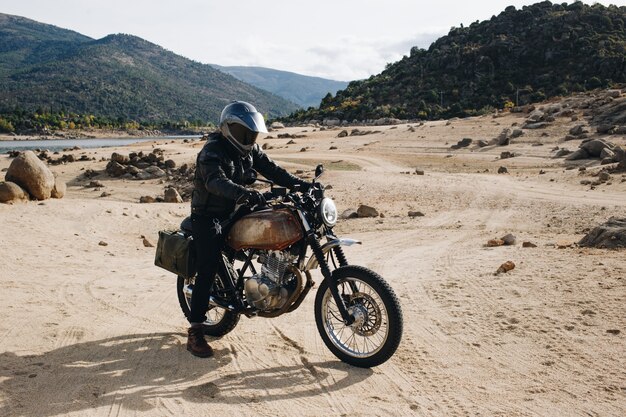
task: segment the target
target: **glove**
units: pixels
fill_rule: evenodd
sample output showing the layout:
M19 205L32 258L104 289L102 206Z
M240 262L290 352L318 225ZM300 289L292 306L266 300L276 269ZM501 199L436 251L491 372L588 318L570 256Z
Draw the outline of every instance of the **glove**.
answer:
M265 203L265 199L262 194L258 191L254 190L248 190L239 197L236 202L238 204L244 204L251 207L263 203Z
M310 182L302 181L301 181L296 184L299 186L299 191L303 193L304 193L308 192L312 185Z

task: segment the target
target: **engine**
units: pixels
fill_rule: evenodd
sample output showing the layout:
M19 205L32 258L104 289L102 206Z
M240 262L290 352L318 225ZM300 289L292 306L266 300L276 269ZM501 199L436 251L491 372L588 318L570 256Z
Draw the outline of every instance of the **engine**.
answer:
M289 269L296 257L287 251L267 251L261 253L258 258L258 262L261 263L261 272L250 277L245 283L245 293L248 303L260 310L267 311L278 309L284 306L295 287L295 278L293 274Z

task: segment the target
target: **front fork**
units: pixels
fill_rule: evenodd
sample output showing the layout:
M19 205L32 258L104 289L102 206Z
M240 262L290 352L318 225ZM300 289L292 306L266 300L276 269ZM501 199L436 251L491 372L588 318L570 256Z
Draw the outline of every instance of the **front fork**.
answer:
M336 279L334 278L318 239L314 232L310 231L307 237L308 242L318 262L322 274L329 284L329 288L344 322L346 325L350 325L355 321L355 317L349 313L344 301L339 292ZM345 255L341 246L337 246L332 249L335 253L339 262L340 266L347 266L347 261Z

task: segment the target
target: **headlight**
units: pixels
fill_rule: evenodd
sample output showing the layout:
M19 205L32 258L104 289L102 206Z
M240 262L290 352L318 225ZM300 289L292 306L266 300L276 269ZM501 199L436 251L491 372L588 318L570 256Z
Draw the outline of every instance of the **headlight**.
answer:
M337 209L333 200L329 198L324 198L320 204L320 214L322 220L326 226L331 227L335 225L337 221Z

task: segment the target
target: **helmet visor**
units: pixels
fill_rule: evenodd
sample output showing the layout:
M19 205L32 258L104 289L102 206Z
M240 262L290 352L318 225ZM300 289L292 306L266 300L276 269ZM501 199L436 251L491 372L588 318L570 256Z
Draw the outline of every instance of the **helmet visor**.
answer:
M262 114L258 112L248 112L237 115L246 126L251 130L258 133L268 133Z
M228 128L231 135L238 143L246 148L250 147L255 144L257 138L259 133L251 130L245 126L238 123L229 123Z

